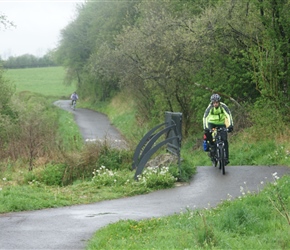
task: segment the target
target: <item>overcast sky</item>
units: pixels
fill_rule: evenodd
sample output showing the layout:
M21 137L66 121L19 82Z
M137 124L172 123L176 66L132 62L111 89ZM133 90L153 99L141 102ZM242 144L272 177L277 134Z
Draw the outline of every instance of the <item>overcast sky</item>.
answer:
M76 6L78 3L82 3L86 0L17 0L19 1L11 0L0 0L0 15L5 15L9 21L13 22L17 27L4 30L2 26L0 26L0 55L2 59L6 59L10 56L17 56L25 54L31 54L37 56L42 56L52 49L56 47L60 38L60 31L68 25L75 18L76 12Z

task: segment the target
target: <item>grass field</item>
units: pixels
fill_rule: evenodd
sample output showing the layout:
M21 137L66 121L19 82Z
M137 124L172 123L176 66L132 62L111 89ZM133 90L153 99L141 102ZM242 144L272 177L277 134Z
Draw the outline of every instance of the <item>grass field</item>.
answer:
M75 86L70 86L64 85L65 68L61 67L47 67L43 68L39 68L11 69L7 70L4 75L10 82L16 86L16 92L29 91L45 95L46 96L61 98L69 98L70 94L75 90Z

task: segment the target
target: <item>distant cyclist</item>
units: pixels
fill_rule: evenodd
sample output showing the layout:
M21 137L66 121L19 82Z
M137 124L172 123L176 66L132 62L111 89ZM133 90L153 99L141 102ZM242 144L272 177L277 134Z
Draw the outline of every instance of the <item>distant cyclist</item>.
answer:
M78 96L76 92L75 92L71 95L70 99L72 100L72 104L73 106L73 101L77 101L78 100Z
M213 94L210 99L210 103L206 109L203 118L203 126L206 140L210 143L212 143L212 137L211 130L214 128L221 128L226 127L226 120L227 118L228 127L228 131L231 132L233 131L233 121L232 116L230 110L227 105L221 102L220 103L221 97L217 94ZM229 150L227 136L225 133L225 138L222 138L225 144L225 146L226 154L228 158L226 164L230 163L229 162Z

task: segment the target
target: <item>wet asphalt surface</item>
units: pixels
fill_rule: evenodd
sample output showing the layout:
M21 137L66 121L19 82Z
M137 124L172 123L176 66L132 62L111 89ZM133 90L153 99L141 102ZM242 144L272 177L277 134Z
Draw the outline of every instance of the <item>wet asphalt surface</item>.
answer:
M103 113L93 111L88 109L82 109L77 107L75 111L71 108L71 100L60 100L53 103L57 106L74 114L75 120L79 127L82 135L85 142L90 142L99 141L103 142L105 140L113 147L119 147L126 148L127 146L126 142L121 135L117 129L113 126L111 124L106 115L102 114Z
M241 195L240 187L242 187L247 191L257 192L262 189L266 182L273 181L272 174L276 172L279 177L285 174L290 174L290 168L286 167L272 166L230 166L226 167L226 175L222 175L219 169L209 166L197 167L197 174L195 174L190 183L170 189L158 191L149 194L95 203L87 205L80 205L51 209L23 212L0 214L0 249L43 249L47 250L58 249L85 249L86 243L97 230L111 223L126 219L140 220L146 218L159 217L181 212L187 209L206 208L215 206L222 201L230 198L233 199ZM88 139L103 139L109 136L113 142L123 142L123 139L116 129L112 127L106 117L102 114L96 112L80 109L76 109L75 114L76 121L80 126L85 140ZM62 108L69 110L68 101L58 101L57 105Z

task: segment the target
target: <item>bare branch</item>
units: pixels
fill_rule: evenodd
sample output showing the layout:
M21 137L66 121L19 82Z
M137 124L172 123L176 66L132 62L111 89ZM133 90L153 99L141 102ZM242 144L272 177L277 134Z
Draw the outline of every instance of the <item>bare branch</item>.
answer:
M197 86L206 90L211 91L209 92L220 94L218 95L223 96L227 98L233 102L239 107L241 107L241 106L235 99L230 96L220 92L216 91L213 89L209 87L202 85L198 83L193 83Z

